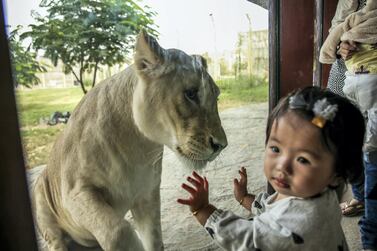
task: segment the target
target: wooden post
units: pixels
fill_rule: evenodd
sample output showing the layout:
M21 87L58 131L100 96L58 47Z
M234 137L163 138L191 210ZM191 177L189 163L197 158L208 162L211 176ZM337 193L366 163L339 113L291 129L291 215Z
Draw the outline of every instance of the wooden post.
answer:
M280 25L280 0L270 0L268 8L269 26L269 113L275 107L280 97L280 30L281 32Z
M314 66L313 73L313 85L315 86L322 87L322 65L319 61L319 56L321 47L323 43L323 8L324 0L315 0L315 10L316 10L314 23L315 27L314 32L314 57L313 68Z
M270 0L268 8L269 26L269 114L271 114L272 109L276 106L278 101L280 97L280 38L281 32L280 5L280 0ZM274 190L271 184L267 183L267 193L272 194Z
M323 2L323 12L322 19L323 17L322 24L323 28L322 29L322 40L324 41L328 35L328 30L330 29L331 25L331 21L335 13L337 5L338 0L327 0ZM321 81L322 84L321 87L325 88L327 85L331 65L322 65L321 76L322 80Z

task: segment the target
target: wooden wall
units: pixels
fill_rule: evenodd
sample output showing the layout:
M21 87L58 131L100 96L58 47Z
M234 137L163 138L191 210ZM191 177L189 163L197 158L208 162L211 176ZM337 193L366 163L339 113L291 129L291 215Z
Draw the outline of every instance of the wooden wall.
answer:
M314 0L280 0L281 10L281 32L280 45L281 55L280 59L281 69L281 84L280 95L284 96L297 87L310 86L313 82L313 53L314 27L313 23L314 17L314 8L315 10Z
M301 87L310 86L314 83L322 87L326 87L330 66L318 64L318 51L323 41L327 36L331 24L331 20L335 12L337 0L269 0L269 18L270 70L269 74L270 82L270 110L274 107L279 99L295 89Z
M331 26L331 21L335 13L335 12L337 5L338 0L322 0L324 1L323 8L323 39L326 39L329 30ZM322 78L321 82L323 87L326 87L327 85L328 78L331 65L322 65L322 72L321 76Z

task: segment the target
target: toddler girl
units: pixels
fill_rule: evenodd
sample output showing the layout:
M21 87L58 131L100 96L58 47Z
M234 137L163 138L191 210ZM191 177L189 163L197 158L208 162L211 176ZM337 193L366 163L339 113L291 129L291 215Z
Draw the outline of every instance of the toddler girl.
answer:
M189 206L190 210L196 218L205 228L218 245L227 250L335 250L349 250L340 224L341 214L336 194L334 189L341 180L354 180L362 173L362 148L364 133L364 120L359 110L348 100L330 92L314 87L309 87L293 93L281 100L269 117L266 133L266 150L264 164L265 176L276 192L271 195L264 193L256 195L247 193L247 174L245 168L240 168L240 179L234 179L234 192L236 200L247 209L251 211L254 217L249 219L242 218L229 211L222 210L209 203L208 194L208 182L206 177L202 177L195 172L187 180L190 184L181 185L191 196L186 199L178 199L179 203Z

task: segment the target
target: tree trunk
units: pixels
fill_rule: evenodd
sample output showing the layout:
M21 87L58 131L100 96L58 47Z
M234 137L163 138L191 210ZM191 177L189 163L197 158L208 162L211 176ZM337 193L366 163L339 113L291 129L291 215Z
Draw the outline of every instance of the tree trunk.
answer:
M96 77L98 66L98 62L95 63L94 74L92 84L92 89L95 85L96 81Z
M86 90L83 82L81 81L79 81L80 83L81 88L84 94L88 93L87 92L87 90Z
M87 89L86 91L85 86L83 80L83 62L82 60L80 64L80 68L79 73L80 71L79 79L80 77L79 81L84 94L88 93L87 92Z
M71 71L75 77L76 79L80 84L80 86L84 94L88 93L87 92L87 90L86 90L82 80L81 68L80 71L80 79L74 71L72 67L71 66L67 66L71 69Z

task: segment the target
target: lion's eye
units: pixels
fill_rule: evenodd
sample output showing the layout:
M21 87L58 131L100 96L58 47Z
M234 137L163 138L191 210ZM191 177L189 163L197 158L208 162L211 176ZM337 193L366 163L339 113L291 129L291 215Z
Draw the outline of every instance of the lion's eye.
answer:
M184 93L184 96L189 100L191 101L198 102L198 90L196 89L188 89L190 90L186 90Z

